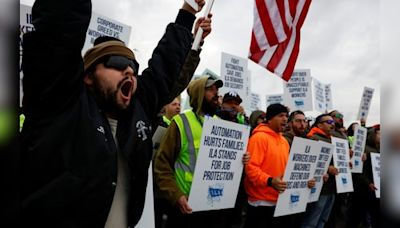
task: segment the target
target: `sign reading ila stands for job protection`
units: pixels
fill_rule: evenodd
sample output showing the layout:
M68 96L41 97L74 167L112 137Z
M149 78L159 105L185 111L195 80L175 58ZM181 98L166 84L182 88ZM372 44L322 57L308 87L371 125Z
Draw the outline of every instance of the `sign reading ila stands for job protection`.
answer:
M353 192L353 184L351 172L349 162L350 162L349 153L348 141L347 140L335 137L332 137L332 144L334 145L334 149L333 156L334 165L338 170L338 175L335 176L337 191L337 193Z
M292 75L292 76L288 82L284 84L284 91L285 103L289 106L290 110L294 110L311 111L313 110L313 104L312 91L311 82L310 69L304 70L295 70Z
M242 158L247 149L247 145L249 136L249 126L239 124L215 118L206 117L204 122L199 152L198 153L188 204L192 208L193 212L200 211L214 210L234 207L238 191L243 168Z
M377 189L375 192L376 198L380 198L380 187L381 189L380 183L381 165L380 158L380 154L378 153L370 153L371 157L372 170L373 176L373 180L374 184Z
M308 203L318 201L322 188L324 182L323 179L323 175L326 174L331 160L332 158L333 150L334 148L332 144L321 141L317 141L320 143L321 147L318 157L317 163L314 175L316 182L315 186L311 189Z
M283 180L287 182L287 188L284 192L279 194L274 215L274 217L303 212L305 211L309 198L310 190L308 187L308 181L312 179L314 174L319 152L320 152L321 144L316 141L297 137L294 137L293 143L290 152L288 163L287 163Z
M351 173L362 173L363 167L362 155L363 155L365 147L367 135L367 129L357 124L354 130L354 139L352 147L353 153L353 155L351 159L352 167Z
M359 110L357 118L359 120L362 118L367 119L367 118L369 111L374 90L373 88L364 87L364 89L360 104Z

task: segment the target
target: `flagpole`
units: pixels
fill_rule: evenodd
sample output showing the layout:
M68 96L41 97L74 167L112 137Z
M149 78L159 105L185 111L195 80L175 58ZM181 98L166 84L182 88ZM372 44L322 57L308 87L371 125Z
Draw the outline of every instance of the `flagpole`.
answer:
M202 41L203 30L200 26L196 34L194 41L192 45L192 50L198 50L200 45L201 39ZM205 11L204 16L206 18L208 18L208 15L210 12L214 2L214 0L209 0L208 4Z

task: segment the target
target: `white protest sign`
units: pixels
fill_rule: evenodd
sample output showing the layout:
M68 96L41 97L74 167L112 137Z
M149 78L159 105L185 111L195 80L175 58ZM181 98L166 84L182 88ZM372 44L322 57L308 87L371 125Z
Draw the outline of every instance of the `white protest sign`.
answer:
M294 137L290 153L288 162L285 169L283 180L287 182L287 188L284 192L279 194L274 215L274 217L303 212L306 210L307 203L309 199L310 190L308 187L308 181L313 178L317 161L318 154L322 145L316 141L297 137Z
M371 157L372 170L373 176L373 180L374 184L377 189L375 192L376 198L380 198L380 190L381 188L380 183L381 165L380 154L378 153L372 153L372 152L370 153Z
M198 153L191 189L189 196L188 204L192 208L193 212L198 211L214 210L234 207L237 195L243 168L242 159L243 155L246 151L249 135L249 126L239 124L215 118L206 117L204 122L199 152Z
M364 87L364 89L360 104L357 119L359 120L362 118L367 119L368 114L371 103L372 98L374 91L374 89L372 88Z
M331 84L325 84L325 98L326 110L330 110L333 109L332 92L331 88Z
M22 49L23 35L29 32L34 31L34 27L32 23L32 18L31 9L32 7L22 4L20 4L20 39L19 43L20 49L20 70L19 68L20 76L20 87L19 85L20 91L20 107L22 107L23 90L22 81L23 76L22 69Z
M251 111L260 110L261 108L261 102L260 95L255 93L251 93L251 97L250 108Z
M332 137L332 144L334 145L334 149L333 156L334 165L338 170L338 175L335 176L337 191L337 193L353 192L353 184L351 172L349 164L350 160L349 155L349 151L348 142L347 140L335 137Z
M131 27L112 19L94 12L93 11L87 32L85 42L82 51L83 55L89 48L93 47L94 41L97 37L102 36L109 36L117 38L121 40L128 46L130 37Z
M245 82L246 90L246 100L243 101L245 102L242 102L242 105L245 109L246 113L251 112L252 93L251 92L251 71L249 70L247 70L246 77L246 84ZM261 104L260 105L261 107Z
M248 79L248 72L247 68L248 60L244 58L239 57L222 52L221 57L221 79L223 82L223 87L219 89L219 94L223 95L228 92L233 91L237 92L242 99L242 105L246 110L250 110L249 99L247 95Z
M285 104L292 110L313 111L313 103L310 70L306 69L307 70L295 70L292 75L289 81L284 83L284 94Z
M308 203L309 202L314 202L318 201L322 188L324 182L323 179L323 175L326 174L329 167L330 162L332 158L333 150L334 148L332 144L321 141L317 141L320 143L321 147L320 151L318 155L318 159L314 175L316 182L315 186L311 189L309 199Z
M313 81L314 103L314 110L324 113L326 110L325 91L325 86L321 82L314 78L313 77Z
M279 104L283 104L283 98L284 100L283 94L275 94L273 95L266 95L266 107L267 107L272 104L279 103Z
M362 155L363 155L365 147L367 135L367 129L359 125L356 125L354 132L354 139L352 147L353 153L353 155L351 159L352 167L351 172L354 173L362 173L363 167Z
M155 227L154 206L153 183L152 163L151 162L148 171L148 179L147 183L145 201L142 215L138 223L135 227L138 228L153 228Z

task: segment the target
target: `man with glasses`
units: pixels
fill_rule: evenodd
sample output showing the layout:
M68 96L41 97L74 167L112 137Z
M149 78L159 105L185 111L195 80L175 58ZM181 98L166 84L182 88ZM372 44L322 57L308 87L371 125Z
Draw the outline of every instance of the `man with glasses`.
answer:
M344 122L343 118L344 116L339 111L335 110L333 112L332 110L329 114L333 119L334 120L334 124L335 128L333 133L331 134L335 137L346 139L347 139L347 135L341 131L341 128L344 128Z
M296 110L298 111L294 111L289 115L288 122L288 129L283 135L288 142L291 147L293 140L295 136L299 137L304 138L306 137L306 130L307 122L306 118L304 114L301 110Z
M141 217L145 196L148 169L152 153L151 132L157 121L156 117L161 107L178 95L171 92L176 85L193 40L192 27L197 12L185 2L181 8L174 23L170 23L152 55L147 68L138 76L138 66L134 53L119 40L108 40L97 44L85 54L82 60L81 53L91 15L91 0L36 0L32 9L32 14L35 31L25 34L23 45L24 50L22 64L24 74L23 85L24 91L23 112L26 118L21 134L21 177L22 226L43 227L134 227ZM204 31L203 38L211 32L211 19L203 19L196 25L202 27ZM196 0L200 9L205 5L205 0Z
M313 227L322 228L327 221L329 217L335 199L336 189L336 185L334 176L338 174L338 171L333 165L332 159L328 171L329 177L327 181L324 177L324 183L322 188L320 197L318 201L307 205L307 209L305 213L301 227L306 228ZM326 142L331 143L331 137L334 130L334 120L329 114L323 114L318 116L310 131L307 135L308 138L316 140L320 140Z

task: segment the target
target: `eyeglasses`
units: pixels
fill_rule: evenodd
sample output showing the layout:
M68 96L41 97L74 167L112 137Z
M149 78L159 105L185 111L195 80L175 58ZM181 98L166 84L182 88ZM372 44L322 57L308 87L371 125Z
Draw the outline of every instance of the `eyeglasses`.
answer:
M321 123L334 124L334 120L324 120L326 121L321 121Z
M109 56L103 63L105 67L109 68L113 68L119 70L124 70L129 66L132 68L136 76L137 76L139 67L139 65L136 60L129 59L123 56Z

